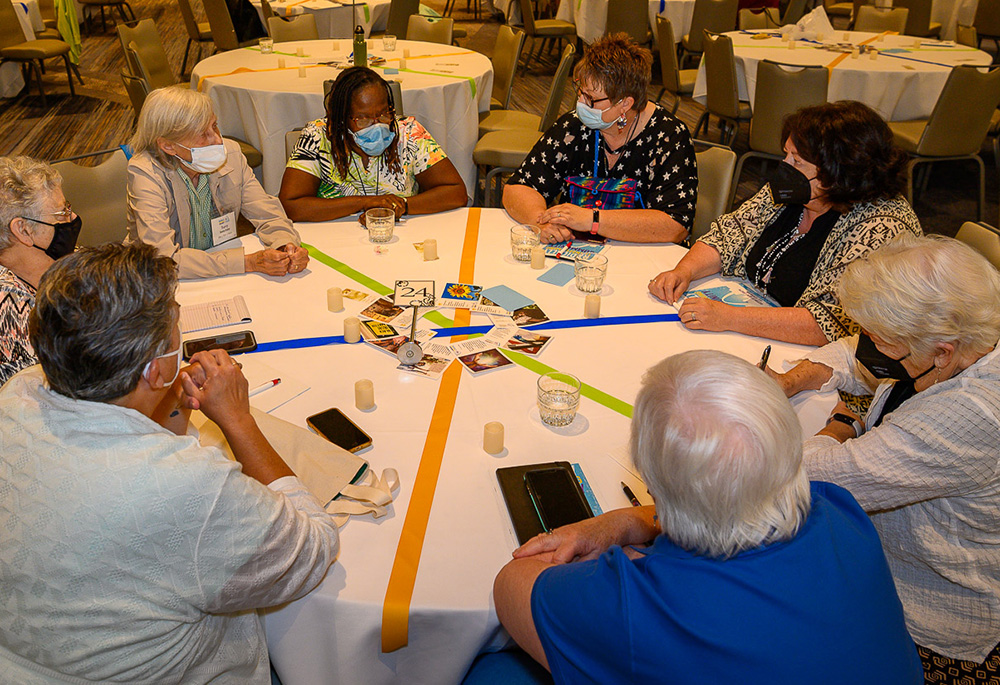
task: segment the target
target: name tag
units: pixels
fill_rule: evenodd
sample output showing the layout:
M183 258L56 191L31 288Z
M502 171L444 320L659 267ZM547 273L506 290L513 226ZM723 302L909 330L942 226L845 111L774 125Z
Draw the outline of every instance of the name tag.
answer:
M218 245L232 239L237 237L237 224L235 212L230 212L211 220L211 226L213 241L213 245Z

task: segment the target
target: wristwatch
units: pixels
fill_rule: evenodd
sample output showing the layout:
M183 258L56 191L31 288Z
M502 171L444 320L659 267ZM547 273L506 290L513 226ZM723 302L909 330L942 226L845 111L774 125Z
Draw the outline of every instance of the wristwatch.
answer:
M591 235L597 235L599 227L599 211L601 210L595 208L593 211L593 219L592 226L590 231Z
M834 414L827 420L827 425L834 421L840 422L852 427L855 432L855 437L859 437L863 434L864 430L860 422L856 419L848 415L839 412Z

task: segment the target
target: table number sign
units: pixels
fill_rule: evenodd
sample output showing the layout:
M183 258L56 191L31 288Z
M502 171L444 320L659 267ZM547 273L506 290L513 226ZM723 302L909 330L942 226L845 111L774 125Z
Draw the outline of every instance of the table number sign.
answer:
M396 306L407 307L415 304L420 307L435 307L435 281L411 280L396 280L395 285L394 297L393 301Z

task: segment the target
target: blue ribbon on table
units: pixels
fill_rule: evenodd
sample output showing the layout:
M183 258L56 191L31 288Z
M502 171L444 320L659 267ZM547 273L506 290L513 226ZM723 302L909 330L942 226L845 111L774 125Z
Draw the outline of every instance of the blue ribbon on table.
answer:
M651 314L600 318L596 319L576 319L546 322L521 328L534 331L576 328L597 326L622 325L662 322L678 322L680 317L676 314ZM273 342L259 343L254 352L262 352L313 347L345 343L343 335L293 339ZM486 334L494 325L484 325L480 326L450 327L431 329L435 336L447 337L465 335Z
M904 56L879 50L879 55L889 57L921 63L937 66L941 66L949 69L954 67L954 65L946 64ZM809 39L799 39L803 42L810 43L817 45L826 45L822 42Z

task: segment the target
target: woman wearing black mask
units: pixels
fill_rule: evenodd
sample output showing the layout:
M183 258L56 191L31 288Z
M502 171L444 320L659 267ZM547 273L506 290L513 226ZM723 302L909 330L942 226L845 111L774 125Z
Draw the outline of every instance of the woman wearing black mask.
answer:
M37 360L28 338L27 327L28 315L34 304L35 290L42 275L55 260L73 251L81 226L81 218L73 212L63 194L60 174L48 164L26 157L0 158L0 385L24 367L35 364Z
M717 219L709 233L699 239L674 269L657 275L649 284L649 292L671 304L678 303L681 322L690 329L737 332L789 342L818 345L856 332L856 326L842 313L836 295L837 283L847 264L904 232L921 235L918 219L901 194L906 182L906 155L894 146L892 132L876 112L859 102L846 101L805 108L785 119L782 137L786 156L767 186L733 212ZM699 297L681 301L692 280L717 274L745 279L777 301L780 308L739 308Z
M950 238L902 236L846 268L839 293L845 312L862 327L862 335L840 339L813 352L786 374L772 374L789 397L804 389L836 389L855 395L875 393L868 411L860 417L841 402L836 405L826 427L804 444L804 460L811 479L833 482L849 489L871 516L881 538L905 612L909 632L920 647L927 683L990 682L1000 677L1000 447L1000 275L986 259L967 246Z

